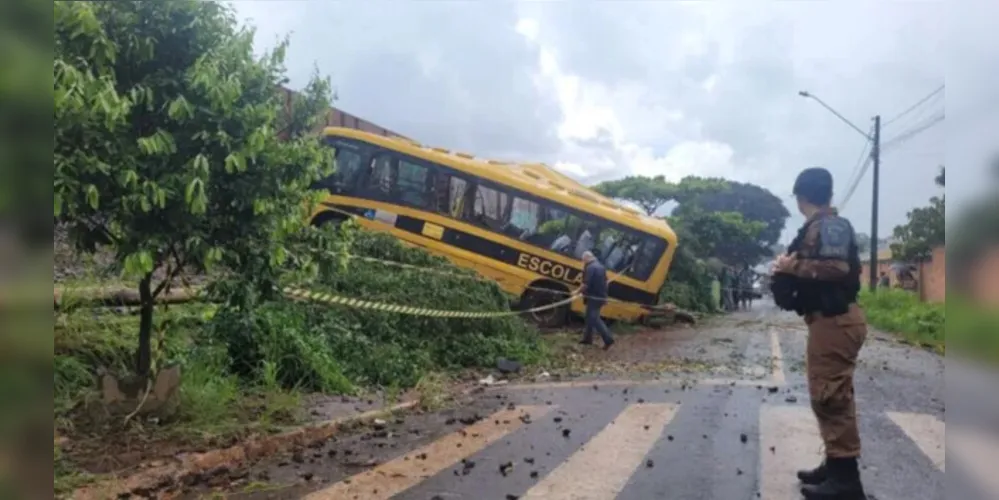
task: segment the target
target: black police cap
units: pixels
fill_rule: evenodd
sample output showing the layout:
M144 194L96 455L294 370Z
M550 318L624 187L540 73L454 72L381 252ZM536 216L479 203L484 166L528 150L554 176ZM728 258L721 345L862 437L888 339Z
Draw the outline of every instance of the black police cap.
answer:
M831 192L833 187L833 179L831 174L827 169L819 167L812 167L804 170L798 175L795 181L792 194L802 196L807 196L816 193Z

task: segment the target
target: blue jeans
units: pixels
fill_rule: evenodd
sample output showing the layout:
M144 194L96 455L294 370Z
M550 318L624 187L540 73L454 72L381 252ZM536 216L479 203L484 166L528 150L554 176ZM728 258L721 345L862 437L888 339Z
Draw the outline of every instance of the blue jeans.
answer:
M596 329L605 344L613 343L613 339L608 328L600 316L600 311L604 304L604 301L598 301L588 300L585 305L585 326L583 342L592 342L593 338L593 330Z

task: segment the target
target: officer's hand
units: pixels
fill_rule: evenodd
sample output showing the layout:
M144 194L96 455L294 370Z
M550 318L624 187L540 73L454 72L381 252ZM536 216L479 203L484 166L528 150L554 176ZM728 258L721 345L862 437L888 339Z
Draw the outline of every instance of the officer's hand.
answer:
M789 255L782 255L778 257L774 265L774 273L781 272L791 272L793 269L797 259L797 253L793 253Z

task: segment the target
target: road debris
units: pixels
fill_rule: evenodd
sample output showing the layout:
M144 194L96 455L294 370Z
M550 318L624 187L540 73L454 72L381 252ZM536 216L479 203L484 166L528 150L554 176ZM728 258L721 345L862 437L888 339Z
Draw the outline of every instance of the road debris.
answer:
M499 468L499 472L505 477L513 470L514 466L512 462L508 461L500 464Z

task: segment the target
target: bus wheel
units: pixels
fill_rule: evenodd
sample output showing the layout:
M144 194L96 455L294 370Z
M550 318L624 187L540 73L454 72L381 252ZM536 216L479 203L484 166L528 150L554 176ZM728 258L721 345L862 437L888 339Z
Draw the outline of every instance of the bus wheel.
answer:
M318 213L311 221L311 225L315 227L323 227L327 225L337 226L345 220L345 216L341 214L331 211Z
M554 328L564 326L567 321L569 309L569 304L564 304L556 307L534 312L525 312L525 315L538 325L547 328ZM565 299L566 296L564 292L556 290L543 290L533 289L528 291L524 294L521 304L522 309L527 310L547 306Z

